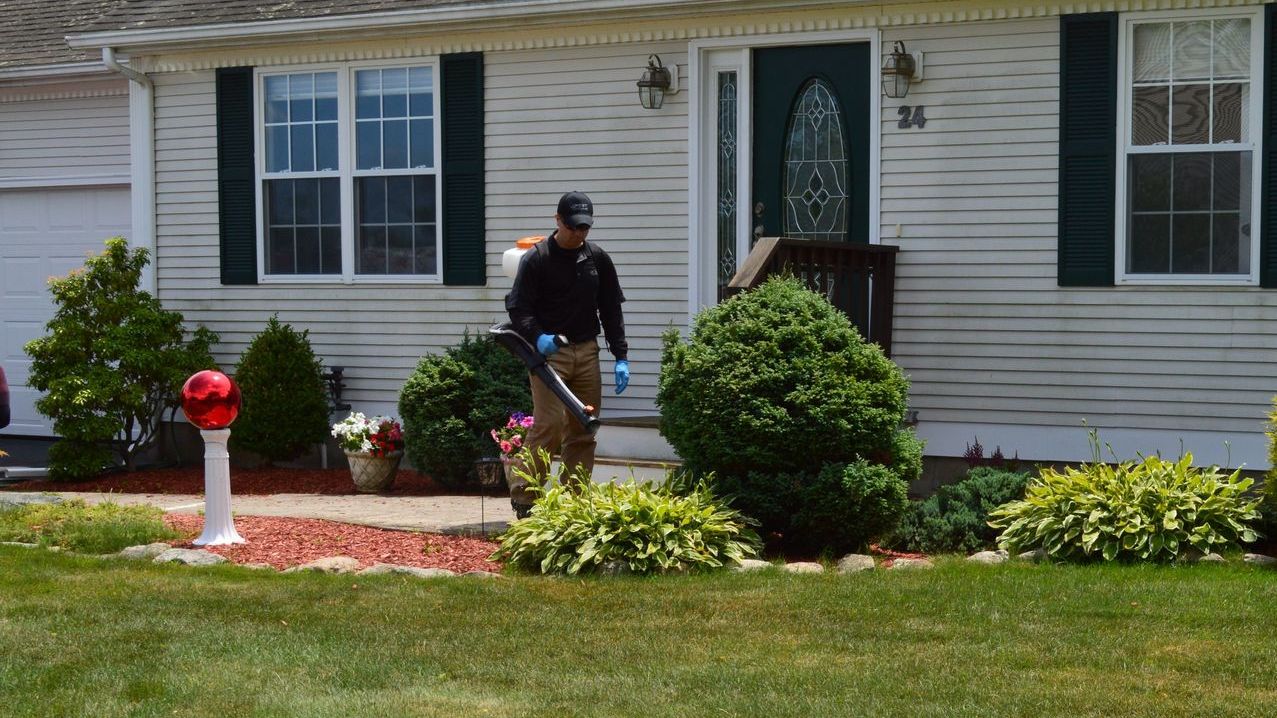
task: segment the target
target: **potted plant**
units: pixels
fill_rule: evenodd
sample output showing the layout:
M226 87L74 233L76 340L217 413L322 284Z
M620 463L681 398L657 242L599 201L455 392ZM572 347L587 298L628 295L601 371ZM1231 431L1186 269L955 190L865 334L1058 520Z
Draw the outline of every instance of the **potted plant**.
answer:
M513 458L523 447L528 430L533 426L534 420L533 416L519 412L513 412L504 426L491 430L490 435L497 444L500 451L500 459L503 464L507 482L511 477Z
M363 413L353 412L345 420L333 425L332 435L337 438L348 460L356 490L362 493L376 493L389 487L392 483L403 455L404 442L401 425L393 418L382 416L366 417Z

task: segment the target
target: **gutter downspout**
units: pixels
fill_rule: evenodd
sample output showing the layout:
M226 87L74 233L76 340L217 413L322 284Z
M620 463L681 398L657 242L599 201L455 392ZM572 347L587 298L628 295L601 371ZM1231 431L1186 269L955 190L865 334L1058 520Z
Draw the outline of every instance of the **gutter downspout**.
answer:
M130 245L147 249L151 260L142 270L142 288L158 297L155 219L154 104L154 84L146 74L118 63L113 47L102 47L102 61L106 68L130 80L129 93L131 188L130 187L132 235Z

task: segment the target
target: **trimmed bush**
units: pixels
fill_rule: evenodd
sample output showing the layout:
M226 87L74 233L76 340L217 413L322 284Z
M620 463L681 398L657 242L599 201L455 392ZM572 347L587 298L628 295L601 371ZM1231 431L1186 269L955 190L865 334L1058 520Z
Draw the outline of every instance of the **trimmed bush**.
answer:
M56 309L45 336L27 343L24 348L32 360L29 384L45 394L36 402L36 409L53 420L53 431L62 438L49 449L49 474L56 479L84 479L118 463L133 471L139 456L155 444L164 410L178 407L181 384L194 372L215 367L209 350L219 337L201 326L186 340L181 313L164 310L157 298L139 289L142 270L150 260L146 249L130 249L124 237L107 239L104 252L87 260L84 269L48 281Z
M30 504L0 511L0 541L14 541L60 547L67 550L96 554L117 552L129 546L176 539L182 534L167 526L162 520L163 512L160 508L147 505L125 506L109 502L89 506L80 499L52 504Z
M472 336L467 332L460 343L441 354L424 357L404 385L399 398L399 412L403 419L406 456L415 466L446 487L458 487L474 480L472 463L483 456L494 455L497 449L488 432L503 425L514 411L531 412L532 403L527 370L521 362L485 336Z
M271 317L265 329L252 340L241 357L234 378L242 393L242 407L230 439L232 447L250 450L271 462L294 459L315 445L325 442L330 433L328 400L321 362L316 358L309 341L308 331L297 332L291 325L279 323L277 315Z
M1023 498L1030 474L982 466L971 469L965 478L957 483L941 486L933 495L922 501L912 502L894 536L893 543L906 550L928 553L958 552L970 553L995 547L998 532L988 525L988 513L1007 502Z
M1271 469L1265 474L1263 486L1260 491L1261 500L1259 509L1261 516L1256 522L1256 528L1272 543L1277 543L1277 410L1269 415L1269 424L1266 432L1268 440L1268 456ZM1277 396L1272 402L1277 409Z
M621 484L592 482L584 472L577 477L578 490L563 488L561 467L558 481L547 488L537 484L537 478L526 472L522 474L539 495L529 516L512 524L502 537L502 544L492 558L531 572L572 575L597 571L614 562L622 562L631 573L644 574L672 571L701 571L719 568L756 555L760 543L741 515L720 503L706 484L700 483L684 490L635 482L632 478ZM548 466L548 454L541 463Z
M1204 553L1227 548L1240 541L1252 541L1257 537L1250 525L1259 517L1258 500L1245 496L1254 481L1240 477L1240 469L1226 476L1213 467L1206 469L1192 467L1192 454L1187 454L1175 463L1155 456L1114 466L1096 462L1058 472L1048 468L1027 485L1025 499L1008 503L990 512L992 527L1003 529L997 544L1011 553L1041 548L1052 558L1078 560L1085 559L1171 561L1190 547Z
M842 312L792 278L778 278L699 313L685 344L674 329L666 333L656 404L661 408L661 432L695 475L717 475L716 486L738 509L759 520L764 530L779 532L796 545L838 547L862 543L878 532L892 528L901 507L892 500L881 502L862 498L895 495L895 486L869 465L877 465L907 484L920 474L922 447L912 432L899 430L906 408L908 382L899 368L884 356L878 346L865 342Z

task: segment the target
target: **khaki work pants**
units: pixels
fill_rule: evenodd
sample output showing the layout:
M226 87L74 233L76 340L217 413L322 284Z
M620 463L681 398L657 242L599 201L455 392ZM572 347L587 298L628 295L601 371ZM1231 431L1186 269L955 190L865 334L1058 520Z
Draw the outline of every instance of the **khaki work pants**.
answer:
M565 467L565 477L574 477L578 467L588 475L593 470L596 442L595 437L570 415L562 403L538 377L529 373L534 409L534 422L526 437L525 445L534 451L539 447L553 454L561 453L561 460ZM566 385L584 404L594 407L594 415L598 417L601 400L601 378L599 362L599 347L596 340L564 346L547 359L548 364L562 379ZM527 482L516 475L510 478L510 494L513 503L532 504L535 497L526 490ZM537 465L531 473L536 476L545 477L550 467Z

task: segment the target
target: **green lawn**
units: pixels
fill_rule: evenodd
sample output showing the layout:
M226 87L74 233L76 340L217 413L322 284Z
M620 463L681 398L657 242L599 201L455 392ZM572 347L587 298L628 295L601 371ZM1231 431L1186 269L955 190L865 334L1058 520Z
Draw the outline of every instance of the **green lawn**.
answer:
M1243 566L1149 567L970 566L954 560L934 570L852 576L725 575L644 579L417 580L398 577L285 576L231 567L200 569L70 557L0 546L0 714L8 716L758 716L1277 716L1277 573Z

